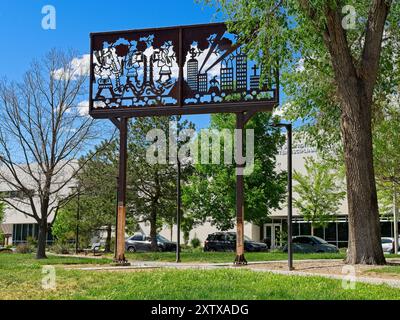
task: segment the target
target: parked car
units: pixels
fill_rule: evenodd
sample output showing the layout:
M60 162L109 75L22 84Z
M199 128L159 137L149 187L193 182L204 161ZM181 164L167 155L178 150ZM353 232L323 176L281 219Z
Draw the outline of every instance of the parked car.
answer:
M236 247L236 232L216 232L218 233L209 234L205 242L204 249L205 252L218 251L227 252L225 251L231 252L235 251ZM245 236L245 240L244 243L245 247L245 251L250 252L255 252L266 251L269 249L265 243L256 242Z
M394 238L388 237L382 237L381 240L382 248L384 253L393 254L394 252ZM399 240L399 249L400 247L400 238Z
M139 233L128 238L125 243L126 249L129 252L151 252L151 238L143 234ZM160 252L165 251L176 251L176 243L172 242L160 235L156 235L158 248Z
M300 253L336 253L340 250L335 246L329 243L323 239L315 236L297 236L293 238L293 252ZM287 245L286 244L283 249L284 253L288 251Z

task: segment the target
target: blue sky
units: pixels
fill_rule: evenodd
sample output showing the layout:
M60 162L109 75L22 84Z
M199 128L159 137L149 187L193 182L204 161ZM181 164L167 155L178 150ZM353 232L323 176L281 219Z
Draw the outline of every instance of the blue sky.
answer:
M4 77L13 80L18 80L28 68L33 59L41 57L51 49L56 48L65 50L72 49L83 55L89 53L89 33L94 32L159 27L216 22L215 9L195 2L195 0L140 0L118 0L114 1L104 0L0 0L0 38L2 42L0 53L0 79ZM45 16L42 12L42 8L47 5L52 5L56 10L56 30L43 30L42 21ZM208 126L210 117L206 115L198 115L188 117L200 129ZM281 92L281 101L286 98Z
M215 22L214 14L216 10L197 3L192 0L153 0L149 1L127 0L108 1L104 0L88 0L84 1L72 0L0 0L0 38L2 42L0 53L0 78L5 76L9 79L19 80L33 59L39 58L54 47L67 50L71 48L82 54L89 53L89 32L107 31L180 25ZM51 5L56 8L57 30L43 30L42 25L42 8L46 5ZM199 128L207 126L210 116L190 116Z

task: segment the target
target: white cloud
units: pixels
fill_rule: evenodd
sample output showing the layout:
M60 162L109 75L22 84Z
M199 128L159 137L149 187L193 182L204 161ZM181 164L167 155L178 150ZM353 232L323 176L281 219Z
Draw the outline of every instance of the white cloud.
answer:
M90 73L90 54L86 54L79 57L73 59L69 64L67 68L62 68L58 69L53 72L53 77L58 80L65 79L71 79L75 80L80 77L84 76L88 76Z
M78 110L79 115L84 116L88 116L89 114L89 101L83 101L79 103L78 102L77 108L77 112Z
M288 103L281 106L282 107L275 108L273 112L273 116L277 116L281 118L284 117L286 111L289 106L290 108L290 103Z
M305 60L306 59L303 58L299 59L299 60L296 65L295 71L298 72L303 72L305 69L304 64Z

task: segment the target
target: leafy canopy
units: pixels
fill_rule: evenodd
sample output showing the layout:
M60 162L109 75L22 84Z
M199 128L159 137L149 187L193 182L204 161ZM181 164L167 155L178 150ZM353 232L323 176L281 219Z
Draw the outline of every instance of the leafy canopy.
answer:
M345 198L345 193L342 189L342 187L338 182L338 173L329 169L329 165L323 162L319 162L312 158L306 158L305 166L306 174L295 171L293 177L296 184L293 189L296 194L294 204L306 221L311 222L313 228L326 227L328 223L334 220L339 208L340 203Z
M258 224L265 222L268 218L268 214L279 207L284 198L286 190L286 172L275 172L275 157L278 152L278 148L283 144L284 138L277 129L270 128L272 121L271 114L265 113L259 113L249 123L246 128L254 130L254 171L249 175L245 177L245 220ZM233 229L236 212L235 206L236 200L236 177L235 164L195 164L195 171L184 188L183 197L183 202L187 211L191 213L198 221L209 221L221 230ZM220 114L213 115L210 129L229 129L233 135L233 130L235 126L235 119L233 115ZM221 138L219 148L221 152L221 160L225 158L223 154L225 139Z

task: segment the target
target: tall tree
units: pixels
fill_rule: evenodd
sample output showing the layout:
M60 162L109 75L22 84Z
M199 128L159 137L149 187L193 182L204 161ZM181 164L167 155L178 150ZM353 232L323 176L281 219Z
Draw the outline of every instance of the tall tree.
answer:
M130 126L128 138L128 150L129 154L128 165L128 192L131 198L128 202L128 209L136 218L139 222L144 221L150 222L150 235L152 243L152 250L157 251L158 249L156 236L158 229L162 227L164 221L172 222L176 214L176 182L177 168L176 163L177 157L174 152L169 153L169 148L173 149L172 139L177 139L171 134L174 124L171 128L171 122L176 121L178 117L163 117L149 118L139 118L132 122ZM192 123L185 122L181 124L181 129L190 128L194 128ZM182 177L186 176L184 168Z
M23 194L20 198L3 199L9 207L36 220L39 228L38 243L36 258L41 259L46 258L45 252L49 220L57 211L60 205L60 201L68 191L67 187L76 176L84 163L78 164L76 160L86 146L89 141L97 136L92 119L84 115L79 105L86 94L86 77L82 66L71 63L73 55L56 51L52 51L42 59L33 63L30 70L26 72L21 83L3 81L0 85L0 160L0 181L10 188Z
M266 113L261 113L253 117L245 129L254 129L254 171L245 177L245 220L260 225L266 222L271 211L279 207L285 196L286 182L286 172L275 172L275 157L278 153L278 149L284 142L283 136L275 129L271 129L272 120L270 115ZM185 207L190 211L197 221L209 221L220 230L227 230L233 228L236 214L235 207L236 173L234 164L223 163L225 139L221 138L218 147L221 154L221 164L204 164L203 160L194 166L195 171L184 188L183 199ZM234 116L229 115L213 115L210 128L220 130L229 128L232 137L235 124ZM208 146L202 139L201 144Z
M104 142L98 146L91 152L80 159L80 162L86 164L77 177L77 184L79 188L77 190L80 194L79 200L82 206L81 212L83 217L91 227L91 231L102 228L106 228L106 244L105 248L107 252L111 251L111 246L112 228L115 224L115 219L117 200L115 190L117 183L118 162L116 142L115 140L110 143L108 141ZM75 209L77 204L75 203Z
M306 221L311 222L312 235L314 235L314 229L328 226L326 225L335 219L340 205L345 196L345 193L338 178L338 172L331 170L329 164L324 163L311 158L307 158L305 164L306 174L295 171L292 178L298 183L294 186L294 190L297 194L294 204Z
M2 201L0 197L0 224L2 223L5 215L5 205L3 201Z
M349 217L349 248L346 261L353 264L384 264L385 260L380 242L380 229L376 187L373 164L372 131L371 122L374 108L379 107L376 103L376 95L382 87L376 85L378 79L385 83L380 68L388 56L392 59L398 54L398 45L400 13L399 1L383 0L364 1L320 0L315 1L303 0L256 0L252 1L240 0L215 1L228 18L231 29L240 35L240 40L248 44L247 49L253 57L258 57L262 51L261 63L266 66L278 65L285 71L294 71L294 61L303 58L323 57L323 61L328 63L324 80L326 84L331 84L333 88L332 92L337 102L336 110L328 108L331 114L339 114L346 170ZM383 87L388 91L394 88Z
M400 202L400 163L399 159L400 149L400 95L394 95L390 102L383 111L380 119L376 119L374 129L374 160L378 191L378 197L381 208L383 207L385 211L380 213L387 214L390 208L393 214L395 238L398 238L398 210Z
M72 198L68 195L66 203L57 215L53 228L53 235L60 239L74 240L76 236L77 226L79 227L79 237L83 243L88 243L100 229L106 232L105 250L108 252L112 251L112 231L115 226L116 220L116 216L117 199L115 189L117 185L118 159L117 140L110 141L105 141L95 147L93 151L82 157L79 161L85 164L76 177L74 186L71 191L73 195L79 195ZM134 232L137 226L132 216L127 216L127 230ZM79 205L80 216L77 218L77 211Z

